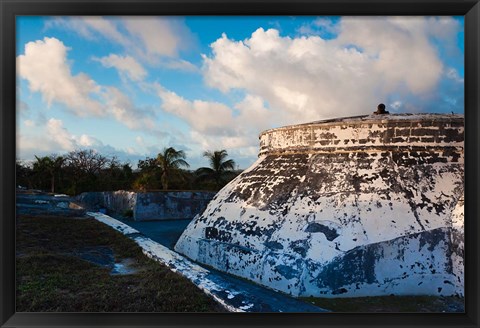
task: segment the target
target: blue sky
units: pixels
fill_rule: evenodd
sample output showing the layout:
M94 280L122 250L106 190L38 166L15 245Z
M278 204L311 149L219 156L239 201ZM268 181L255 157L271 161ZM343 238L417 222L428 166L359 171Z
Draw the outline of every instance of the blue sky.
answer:
M198 16L182 17L17 17L17 159L31 161L35 155L63 154L72 150L90 148L131 163L134 168L140 158L153 157L166 146L185 151L192 169L209 164L202 156L204 151L226 149L241 169L247 168L257 157L259 133L266 129L336 117L370 114L381 101L391 113L464 112L464 17L291 17L287 16L245 17L232 16L218 17Z

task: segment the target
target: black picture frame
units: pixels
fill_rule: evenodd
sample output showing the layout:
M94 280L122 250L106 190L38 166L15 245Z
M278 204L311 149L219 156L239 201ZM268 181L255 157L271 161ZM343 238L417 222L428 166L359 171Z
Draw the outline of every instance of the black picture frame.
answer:
M154 326L165 327L192 326L196 327L231 326L262 327L266 326L339 327L405 326L418 327L479 327L479 286L478 282L480 257L478 239L480 235L478 222L479 186L479 112L480 6L477 0L392 0L302 0L298 1L288 0L234 0L230 1L212 0L97 0L0 0L1 42L0 46L1 78L0 98L1 102L0 119L0 214L0 321L1 327L56 327L61 326L92 327L137 327ZM454 313L376 314L372 313L350 314L333 313L306 314L245 314L223 313L216 314L176 313L15 313L15 193L16 116L15 105L16 80L15 69L15 19L17 15L228 15L463 15L465 19L465 206L465 313Z

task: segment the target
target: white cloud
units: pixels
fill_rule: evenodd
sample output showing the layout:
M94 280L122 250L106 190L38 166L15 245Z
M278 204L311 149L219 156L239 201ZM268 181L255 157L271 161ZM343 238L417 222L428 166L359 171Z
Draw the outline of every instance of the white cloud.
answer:
M99 58L94 58L94 60L99 61L104 67L111 68L116 68L121 76L126 76L130 79L134 81L138 81L142 80L146 77L147 73L141 64L138 63L133 57L127 56L120 56L115 54L111 54L105 57Z
M314 26L321 28L323 28L331 32L337 32L337 25L333 22L331 18L327 17L318 17L313 23Z
M139 40L148 54L153 55L160 55L172 57L176 56L181 44L181 40L177 37L173 21L167 18L157 17L124 17L122 20L130 35Z
M103 146L103 143L98 139L88 135L84 134L82 134L79 138L75 137L72 138L76 141L77 147L84 148L92 148L99 147Z
M30 126L26 121L25 124L26 128L20 125L17 129L16 146L16 153L17 159L29 162L34 160L35 156L44 156L52 154L60 154L67 150L66 148L70 149L73 139L68 135L66 139L60 139L65 137L63 123L58 120L52 119L44 125L35 124L35 126Z
M198 162L198 155L207 150L227 149L230 155L255 157L258 150L258 136L261 131L269 127L276 119L265 105L261 97L247 94L242 101L238 102L231 108L221 103L199 100L188 100L157 84L155 86L162 103L163 110L182 119L188 123L191 128L189 134L182 137L184 144L192 145L192 150L186 153Z
M210 135L218 135L227 136L232 134L231 128L233 125L233 121L232 110L227 106L221 103L215 102L210 102L199 100L190 101L185 99L173 92L158 85L156 87L158 96L162 99L162 109L184 120L195 130L203 134Z
M319 17L310 24L305 24L300 27L297 31L301 34L310 35L324 35L325 33L329 34L334 35L338 33L338 25L329 17Z
M72 20L75 28L79 26L82 27L82 25L91 36L95 37L93 33L97 33L107 39L112 40L124 46L130 46L131 42L124 34L120 32L118 28L115 20L109 20L99 16L85 16L81 17L67 18L62 22L66 25L70 24ZM78 19L77 23L74 19Z
M42 127L37 125L37 130L22 133L17 130L17 137L16 142L18 159L30 161L33 160L35 155L40 156L55 154L61 155L77 149L91 149L105 156L111 157L115 156L122 161L127 161L135 165L139 159L145 157L142 153L133 148L125 147L125 149L121 149L104 143L99 139L93 136L85 134L78 136L71 133L64 125L62 120L54 118L50 118L45 126Z
M200 72L200 69L192 63L185 60L179 59L169 59L167 60L162 60L162 61L161 65L172 69L188 72Z
M181 18L177 17L140 16L142 17L126 16L104 17L97 16L93 17L87 16L82 17L57 18L48 20L45 26L46 29L57 27L71 30L90 40L114 42L122 46L125 52L134 57L150 64L161 65L170 68L191 71L197 71L194 65L187 61L183 60L165 60L165 58L177 58L180 51L188 49L195 43L195 37L185 24Z
M135 139L136 143L140 146L142 147L146 145L145 144L144 140L141 136L137 136Z
M448 68L445 73L448 78L458 83L464 83L464 78L461 77L456 69L452 68Z
M24 123L25 126L30 128L35 126L35 122L31 120L25 120Z
M115 87L106 87L105 97L106 101L106 107L111 114L115 117L115 119L131 129L146 130L154 130L155 126L154 119L153 121L154 114L142 108L138 108L125 94Z
M247 94L241 102L235 104L235 108L239 111L239 115L235 119L235 126L242 131L244 135L251 135L258 142L258 134L262 131L278 124L280 118L274 114L271 110L265 107L264 101L261 97Z
M67 51L69 50L59 39L45 37L44 40L40 40L33 42L28 42L25 46L25 54L17 56L17 67L19 76L27 80L30 91L41 93L44 100L49 106L54 101L64 104L77 115L81 116L94 115L101 115L103 111L102 104L95 100L91 96L100 94L100 87L89 77L85 74L81 73L76 75L72 75L69 64L67 62Z
M50 143L57 144L56 150L71 151L77 147L77 143L74 137L67 130L63 125L63 121L56 119L52 118L48 120L46 129L47 137L50 141Z
M362 49L369 57L369 62L372 66L371 77L377 80L377 86L381 84L387 93L398 89L400 85L405 84L409 91L415 94L420 94L428 92L435 88L441 76L442 68L442 63L439 58L435 47L429 40L429 23L426 19L409 17L376 18L368 17L348 17L341 20L338 42L342 44L354 44Z
M30 42L25 45L25 54L17 57L18 72L21 77L27 80L30 91L41 93L42 97L49 105L53 102L60 103L77 116L84 117L94 116L103 117L111 115L118 121L131 129L154 130L154 113L147 108L141 108L135 105L127 95L115 87L99 85L87 75L82 73L72 75L67 56L67 47L60 41L54 38L46 38L42 40ZM145 71L140 66L136 66L134 60L129 57L120 57L113 55L99 60L119 68L133 78L140 78Z
M181 18L164 16L162 17L145 16L141 17L120 17L118 21L119 27L127 31L126 35L130 43L135 46L125 49L127 52L133 50L136 56L151 64L159 64L174 69L191 70L194 65L184 60L179 60L175 61L169 60L164 60L164 58L177 58L180 51L185 50L190 48L194 42L193 35Z
M386 102L394 95L407 95L410 101L419 98L426 99L435 93L443 74L444 68L436 47L431 41L432 34L441 35L437 30L452 34L456 33L457 24L450 24L452 19L408 18L377 18L347 17L334 26L322 21L317 21L322 27L338 31L338 38L325 40L318 36L283 37L274 29L266 30L258 29L248 38L242 41L234 41L224 35L211 44L212 55L204 55L204 78L207 84L226 93L236 89L259 96L266 101L281 125L298 123L333 117L368 114L375 110L377 103ZM410 108L414 105L403 104Z

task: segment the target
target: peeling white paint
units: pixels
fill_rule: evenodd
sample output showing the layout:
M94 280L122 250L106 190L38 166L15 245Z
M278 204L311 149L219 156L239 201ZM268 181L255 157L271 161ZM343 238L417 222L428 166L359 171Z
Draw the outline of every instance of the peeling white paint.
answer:
M99 221L105 224L126 235L131 234L137 234L141 233L137 230L111 217L102 213L96 212L87 212L86 215L90 216Z
M175 246L175 250L197 261L293 295L335 297L399 294L463 295L463 115L404 115L370 116L317 122L265 131L260 136L260 157L253 165L221 190L202 215L197 216L186 229ZM342 266L354 276L340 280L334 277L345 276Z

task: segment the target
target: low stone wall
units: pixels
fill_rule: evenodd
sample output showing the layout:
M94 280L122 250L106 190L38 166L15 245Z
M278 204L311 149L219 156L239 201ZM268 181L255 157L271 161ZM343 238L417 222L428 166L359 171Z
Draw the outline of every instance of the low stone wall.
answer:
M76 197L77 202L81 204L83 207L89 211L93 211L97 212L103 209L113 214L121 214L123 215L126 211L134 209L136 201L136 193L127 191L119 190L121 191L97 192L85 192Z
M126 211L133 210L133 217L135 221L156 220L181 219L191 219L196 215L202 213L210 201L217 194L213 192L193 191L164 191L138 193L126 191L114 191L110 192L84 192L75 199L89 211L101 211L103 208L107 213L124 215Z
M85 210L74 202L73 199L64 195L52 195L41 192L27 193L22 193L21 191L17 191L16 198L16 214L19 215L55 215L67 217L83 216L85 214Z
M137 193L136 204L134 208L134 217L136 221L151 220L178 219L190 219L203 212L216 193L212 192L202 192L181 191L177 192L155 192Z

